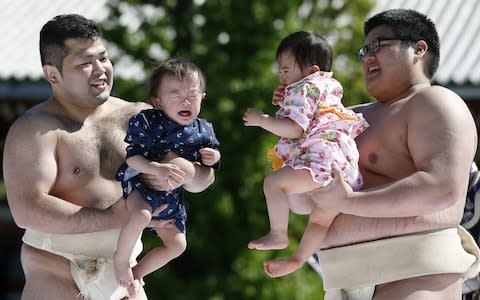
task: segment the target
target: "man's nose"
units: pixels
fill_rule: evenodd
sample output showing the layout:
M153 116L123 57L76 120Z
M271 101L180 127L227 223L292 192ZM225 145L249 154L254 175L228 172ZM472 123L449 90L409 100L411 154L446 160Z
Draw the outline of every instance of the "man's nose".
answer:
M105 71L106 69L103 63L99 60L95 60L93 64L94 68L94 71L100 73L106 72Z

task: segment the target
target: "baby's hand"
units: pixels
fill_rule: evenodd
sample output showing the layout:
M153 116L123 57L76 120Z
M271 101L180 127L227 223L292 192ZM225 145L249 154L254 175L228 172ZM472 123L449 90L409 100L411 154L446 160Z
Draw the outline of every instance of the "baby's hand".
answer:
M261 124L262 120L268 118L268 115L257 109L249 108L248 108L243 117L245 127L246 126L261 126Z
M284 93L285 86L284 84L280 84L275 90L272 97L272 104L275 105L280 105L282 102L283 104L285 94Z
M203 164L207 166L211 166L218 162L219 161L221 156L219 151L216 150L211 148L203 148L199 150L201 156L201 160Z

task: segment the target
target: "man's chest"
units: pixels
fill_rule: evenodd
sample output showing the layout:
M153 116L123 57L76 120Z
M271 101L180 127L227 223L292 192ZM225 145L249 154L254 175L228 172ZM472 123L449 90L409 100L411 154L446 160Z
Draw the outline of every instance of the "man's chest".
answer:
M56 150L59 175L68 178L71 176L78 178L92 178L96 176L100 176L108 178L113 176L117 169L123 161L125 156L125 148L126 144L123 141L125 133L121 127L111 123L112 124L100 124L93 126L85 126L74 132L70 132L60 131Z
M360 166L362 170L390 178L400 178L411 173L414 167L411 155L409 152L408 141L408 128L405 117L400 111L387 111L382 114L378 114L374 117L366 118L370 126L367 130L356 138L356 142L360 153Z

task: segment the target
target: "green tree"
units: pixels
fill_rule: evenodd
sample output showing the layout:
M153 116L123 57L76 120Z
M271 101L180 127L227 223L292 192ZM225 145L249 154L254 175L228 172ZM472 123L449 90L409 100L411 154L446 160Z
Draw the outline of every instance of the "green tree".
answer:
M265 152L279 139L257 128L243 127L242 116L247 107L256 107L272 114L276 110L271 104L271 95L278 82L274 59L275 50L280 40L287 34L302 29L311 29L327 37L334 46L335 59L334 73L344 86L344 104L350 105L370 100L364 89L360 66L356 59L356 49L363 44L363 22L372 5L369 0L319 0L315 1L287 0L266 1L258 0L210 0L206 1L176 0L111 0L108 5L110 10L109 16L102 24L105 38L119 49L114 59L127 56L142 64L146 75L150 72L157 61L170 56L181 56L192 60L204 70L207 78L207 96L200 116L212 121L221 144L222 160L215 184L200 194L186 194L188 217L187 252L160 270L146 277L148 294L153 299L208 299L212 300L235 299L322 299L322 285L318 275L307 266L291 275L277 279L270 279L263 273L262 262L269 258L289 255L297 245L306 224L306 217L291 215L290 224L291 247L283 251L250 251L246 246L249 240L263 234L268 228L268 219L262 190L263 178L271 170ZM115 93L124 98L139 102L145 98L144 82L116 78ZM160 242L157 238L145 233L146 250Z

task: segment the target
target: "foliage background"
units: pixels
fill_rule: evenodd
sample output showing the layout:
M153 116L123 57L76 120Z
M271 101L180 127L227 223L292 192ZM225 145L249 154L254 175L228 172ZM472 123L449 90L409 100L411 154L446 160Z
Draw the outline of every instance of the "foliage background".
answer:
M162 269L146 277L147 291L150 299L206 299L210 300L251 299L322 299L323 292L320 277L307 265L292 275L272 280L263 273L262 263L265 259L289 256L297 246L306 224L306 217L290 215L290 248L280 251L252 251L246 248L248 241L265 233L268 229L268 220L262 188L263 178L270 170L265 151L279 139L258 128L243 127L242 116L247 107L255 107L273 115L276 108L271 105L271 95L278 82L274 59L275 50L280 40L289 33L303 29L314 30L326 37L334 47L334 76L344 85L344 105L350 105L369 101L363 82L360 65L356 59L355 52L363 43L363 23L372 6L370 0L319 0L315 1L287 0L266 1L258 0L212 0L204 1L182 0L111 0L108 4L110 10L109 17L101 23L105 39L117 49L112 61L122 57L130 57L142 66L147 76L159 60L172 56L181 56L192 60L201 67L207 78L207 95L200 117L208 119L214 124L217 136L221 142L222 166L217 173L216 181L208 190L198 194L186 194L188 219L187 251ZM145 93L144 81L115 78L115 94L130 101L143 101ZM144 238L146 251L161 242L146 232Z

